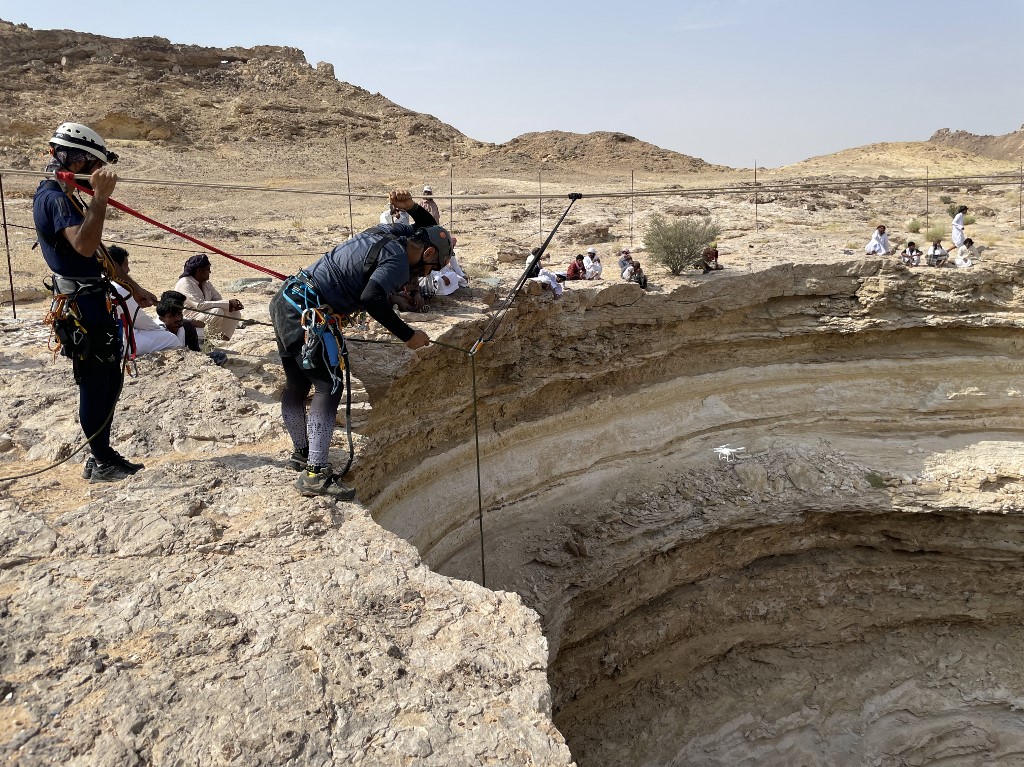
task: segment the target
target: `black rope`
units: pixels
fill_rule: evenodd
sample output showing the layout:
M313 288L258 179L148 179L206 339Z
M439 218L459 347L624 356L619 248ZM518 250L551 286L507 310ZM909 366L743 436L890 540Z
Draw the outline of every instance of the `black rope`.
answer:
M526 268L509 293L491 320L485 327L470 353L473 354L479 348L480 344L492 341L505 314L511 306L516 296L523 286L531 273L539 263L545 251L576 201L583 198L582 194L576 192L568 194L569 204L548 235L541 247L534 252L532 258L528 260Z
M0 173L0 209L2 213L3 226L10 286L12 310L14 319L17 319L17 310L16 299L13 280L13 272L11 252L8 235L8 226L5 201L5 197L3 187L3 177Z

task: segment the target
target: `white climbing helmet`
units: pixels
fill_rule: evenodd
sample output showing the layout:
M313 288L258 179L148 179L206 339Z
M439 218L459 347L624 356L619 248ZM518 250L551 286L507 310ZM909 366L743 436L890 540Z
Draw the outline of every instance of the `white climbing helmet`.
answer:
M103 162L112 164L117 162L118 157L115 153L108 151L102 138L94 131L85 125L71 122L65 122L58 126L49 143L56 145L84 150Z

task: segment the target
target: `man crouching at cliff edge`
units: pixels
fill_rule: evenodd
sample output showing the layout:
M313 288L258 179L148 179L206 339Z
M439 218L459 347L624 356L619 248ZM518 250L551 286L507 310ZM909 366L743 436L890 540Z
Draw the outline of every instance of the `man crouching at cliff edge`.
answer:
M270 302L270 312L286 378L282 396L282 417L294 449L287 466L302 472L294 485L302 496L324 495L351 501L356 491L342 483L329 465L328 452L343 389L341 354L344 344L338 321L362 309L413 350L431 343L424 331L412 329L394 313L387 298L415 277L424 276L448 263L452 254L451 235L405 191L395 190L389 196L391 205L410 214L415 224L384 224L362 232L334 248L312 265L289 278ZM306 402L311 387L315 391L307 419Z

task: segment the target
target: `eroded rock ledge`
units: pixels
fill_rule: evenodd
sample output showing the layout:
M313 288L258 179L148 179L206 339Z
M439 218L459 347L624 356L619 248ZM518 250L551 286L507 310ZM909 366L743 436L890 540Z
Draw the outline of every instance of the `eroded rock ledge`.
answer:
M581 765L997 762L1021 753L1020 515L1022 434L1019 264L990 264L971 270L905 270L870 261L830 266L788 266L646 294L629 285L573 286L560 302L528 296L517 304L496 341L478 355L488 589L443 576L480 579L468 360L442 346L389 360L356 350L356 364L377 375L356 480L371 509L294 499L275 402L280 373L269 334L255 327L238 336L228 369L212 368L200 355L166 355L127 386L117 444L146 460L147 470L117 487L87 486L71 466L5 487L0 506L0 753L13 764L275 763L569 764L563 732ZM69 371L48 361L39 332L20 326L3 335L2 471L64 455L78 439ZM468 348L482 323L468 320L445 335L445 341ZM719 461L710 448L726 443L746 448L735 463Z
M477 355L488 586L515 591L542 614L551 650L556 719L581 765L662 764L922 763L956 756L971 764L1014 757L1024 740L1017 710L1021 692L1020 635L1022 442L1020 330L1023 321L1019 265L993 264L974 270L910 270L870 261L831 266L787 267L642 296L628 285L570 291L562 301L523 301L497 341ZM375 410L367 432L379 461L361 467L376 519L415 544L431 568L479 580L481 568L466 366L438 348L419 364L416 379L401 378ZM720 462L710 448L726 443L746 448L736 463ZM423 377L451 394L422 408ZM476 329L451 334L461 344Z

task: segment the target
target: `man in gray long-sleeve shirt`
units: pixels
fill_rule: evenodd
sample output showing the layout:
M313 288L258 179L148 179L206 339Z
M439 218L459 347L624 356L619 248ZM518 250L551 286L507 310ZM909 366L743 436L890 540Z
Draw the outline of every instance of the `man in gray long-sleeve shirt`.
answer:
M399 224L378 226L352 237L288 280L270 302L270 312L286 378L282 396L282 417L295 449L287 465L302 472L295 485L303 496L326 495L348 500L354 497L354 490L341 484L328 463L328 451L343 388L338 356L341 343L331 323L305 332L301 326L304 311L308 319L352 314L362 309L413 350L431 343L425 332L410 327L390 309L388 296L410 281L412 276L423 276L447 264L452 254L451 236L404 190L390 193L390 204L409 213L417 226ZM308 418L305 403L310 388L315 389Z

